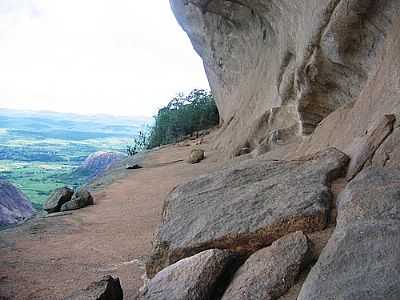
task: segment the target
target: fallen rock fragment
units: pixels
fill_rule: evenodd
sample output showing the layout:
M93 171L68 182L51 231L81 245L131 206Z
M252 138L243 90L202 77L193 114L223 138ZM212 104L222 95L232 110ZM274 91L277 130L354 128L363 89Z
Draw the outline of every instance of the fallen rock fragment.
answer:
M189 163L193 164L198 163L204 159L205 157L205 151L201 149L193 149L190 154L190 156L188 160Z
M74 193L73 189L72 189L68 187L63 187L57 189L53 192L45 203L44 202L43 209L45 210L49 213L52 213L59 212L62 206L62 205L71 200L72 197Z
M88 287L82 290L78 291L69 296L63 299L67 300L123 300L123 292L120 283L119 278L114 278L110 276L105 276L102 280L95 282L91 283Z
M267 246L276 240L292 232L301 231L308 233L324 229L328 222L331 197L329 186L332 181L343 173L349 158L338 150L332 148L301 160L291 161L268 161L260 159L254 159L243 161L231 167L198 178L176 188L168 197L165 203L160 227L154 242L153 252L146 266L147 276L152 277L163 268L181 259L211 248L227 249L247 255Z
M80 189L74 193L70 201L69 201L65 203L61 206L61 211L75 210L78 209L83 208L90 205L93 205L94 203L93 197L89 191L85 189Z
M139 295L137 299L142 300L160 300L164 299L185 300L200 300L217 299L217 295L220 293L219 288L224 288L224 275L228 274L232 271L231 268L236 269L237 256L230 252L216 249L212 249L200 253L191 257L183 259L159 272L148 284L144 291Z
M295 283L298 276L308 260L309 248L307 237L301 232L297 232L288 235L274 242L270 247L264 248L252 254L238 270L221 300L242 300L263 299L268 300L277 299L288 291Z
M140 165L138 164L127 164L126 167L127 170L132 170L144 168Z
M362 171L338 197L338 213L337 226L334 232L316 264L312 269L303 286L298 299L302 300L337 299L371 300L380 299L391 300L400 299L400 253L399 249L400 241L400 170L396 169L373 168Z

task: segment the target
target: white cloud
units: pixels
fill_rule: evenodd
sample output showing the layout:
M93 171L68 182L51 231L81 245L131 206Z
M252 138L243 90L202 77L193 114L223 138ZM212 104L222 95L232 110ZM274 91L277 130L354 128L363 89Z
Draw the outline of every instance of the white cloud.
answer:
M167 0L140 1L130 0L0 0L0 107L27 109L41 109L85 113L103 113L145 115L152 115L177 92L182 90L187 91L195 87L208 87L200 59L192 49L189 41L174 19Z

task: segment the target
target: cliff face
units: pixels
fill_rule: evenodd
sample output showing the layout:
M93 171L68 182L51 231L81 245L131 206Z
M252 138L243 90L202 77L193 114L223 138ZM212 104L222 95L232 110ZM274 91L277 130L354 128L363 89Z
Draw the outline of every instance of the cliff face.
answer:
M201 287L200 291L208 294L216 292L215 287L223 292L222 299L400 299L400 253L396 250L400 240L400 206L399 197L400 175L400 35L400 0L170 0L173 11L201 57L220 111L221 127L214 141L216 147L233 157L251 150L253 155L230 161L222 170L196 178L174 189L168 196L163 207L161 224L153 242L153 251L146 265L147 274L152 278L141 299L154 299L153 295L184 299L209 299L203 296L171 297L169 286L179 286L179 293L190 293L194 284ZM211 249L227 250L244 258L233 277L220 280L211 278L206 286L203 278L191 276L191 272Z
M351 155L351 143L357 136L362 136L371 123L386 113L399 112L400 76L400 38L397 33L400 26L400 2L395 0L313 0L305 1L277 0L250 0L232 1L210 0L171 0L171 5L179 22L190 38L195 49L203 60L205 69L220 112L222 126L215 145L234 157L242 147L248 147L258 154L270 151L288 144L296 144L295 155L313 152L332 145Z

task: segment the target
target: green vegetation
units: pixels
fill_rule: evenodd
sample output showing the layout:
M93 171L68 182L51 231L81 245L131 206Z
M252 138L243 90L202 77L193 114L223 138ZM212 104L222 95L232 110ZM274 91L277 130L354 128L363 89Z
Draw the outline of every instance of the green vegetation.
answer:
M66 185L73 187L76 187L85 182L83 177L79 178L67 179L74 169L74 166L67 164L69 163L49 162L26 162L4 161L0 161L0 177L4 178L10 181L23 191L37 209L39 208L53 190L59 187Z
M148 135L143 131L139 131L138 135L134 138L133 145L128 145L126 151L129 156L133 156L139 152L140 152L144 150L148 147Z
M105 116L89 117L55 113L27 113L0 109L0 179L5 179L13 183L24 192L36 207L40 207L54 189L67 185L73 187L77 187L87 182L88 176L75 172L88 156L98 151L105 151L124 152L125 145L130 141L130 137L136 134L145 127L147 120L134 120L119 118L113 118Z
M59 187L66 186L77 187L85 183L88 177L74 172L79 167L88 156L98 151L108 151L123 152L126 144L130 138L119 138L97 139L82 141L46 140L37 141L33 139L26 138L23 145L20 141L13 140L13 135L3 138L4 145L0 136L0 178L10 181L23 191L34 204L42 204L53 190ZM3 157L8 159L1 159Z
M210 128L218 124L219 120L219 114L213 97L209 91L199 89L195 89L186 95L180 94L171 100L168 105L160 109L155 117L155 123L147 133L140 132L134 141L133 146L128 146L127 151L129 155L133 155L142 150L147 149L151 149L158 146L177 142L185 136L194 134L196 132Z

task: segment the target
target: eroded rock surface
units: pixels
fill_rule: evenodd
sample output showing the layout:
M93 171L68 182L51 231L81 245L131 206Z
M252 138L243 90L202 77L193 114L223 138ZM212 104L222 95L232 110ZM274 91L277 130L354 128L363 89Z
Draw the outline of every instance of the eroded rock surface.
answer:
M224 294L222 300L248 300L259 299L270 300L277 299L284 294L294 285L299 274L309 258L309 247L307 237L301 232L297 232L288 235L276 241L269 247L260 250L251 255L246 261L238 270L228 288Z
M309 274L299 296L298 300L337 299L368 300L377 299L394 300L400 298L400 253L399 249L400 241L400 170L396 169L371 168L360 173L346 188L340 195L338 201L338 213L337 226L333 234L318 261Z
M385 140L392 132L394 123L397 118L393 115L385 115L380 119L366 132L365 136L359 138L356 142L352 144L351 150L348 151L353 154L351 156L352 158L348 170L346 178L348 180L350 180L356 176L362 169L365 165L371 161L374 155L377 150Z
M78 209L83 208L87 206L92 205L94 204L94 200L90 192L86 189L82 188L74 193L70 201L69 201L65 203L61 206L61 211L75 210Z
M145 291L137 298L141 300L199 300L218 299L219 290L225 283L225 276L233 271L231 268L235 269L236 265L237 256L230 252L215 249L211 249L200 253L191 257L183 259L159 272L148 284Z
M63 299L67 300L123 300L123 292L120 283L119 278L114 278L110 276L105 276L102 280L95 282L91 283L88 287L82 290L76 292L70 296Z
M222 127L216 142L220 149L234 155L239 149L249 146L252 150L261 147L263 153L277 146L297 141L300 137L308 135L331 113L342 107L348 107L347 122L339 125L344 130L331 134L332 128L323 128L321 140L328 139L332 146L339 147L342 142L337 140L345 131L350 141L368 127L368 123L377 115L399 111L399 104L394 101L399 94L398 50L392 40L399 40L398 34L400 3L396 0L375 1L369 0L314 0L308 1L276 0L245 0L239 1L209 0L169 0L178 20L190 38L195 49L203 60L205 69L220 112ZM373 95L374 99L369 107L365 96ZM352 107L358 97L362 101L361 107ZM317 147L322 144L317 141L313 146Z
M43 208L45 210L49 213L53 213L58 212L60 211L62 206L67 202L70 201L74 193L73 189L72 189L68 187L57 188L49 197L48 200L44 203Z
M397 116L393 131L385 140L375 153L371 161L371 165L380 167L399 168L400 166L400 121Z
M228 168L199 178L176 188L167 198L160 227L154 243L153 254L147 264L147 273L151 277L161 269L183 258L211 248L229 249L245 254L251 253L270 244L288 233L298 231L310 232L322 230L327 225L331 201L330 182L342 174L348 162L347 156L333 148L296 161L283 161L247 160Z

